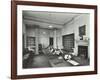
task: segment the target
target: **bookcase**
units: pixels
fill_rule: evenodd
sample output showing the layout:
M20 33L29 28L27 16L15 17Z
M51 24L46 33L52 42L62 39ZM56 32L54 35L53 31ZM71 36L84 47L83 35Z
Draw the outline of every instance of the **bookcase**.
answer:
M62 39L63 39L62 42L63 40L63 45L65 49L69 50L73 48L74 48L74 33L72 34L64 35Z
M31 37L27 36L27 47L31 46L35 46L35 37Z

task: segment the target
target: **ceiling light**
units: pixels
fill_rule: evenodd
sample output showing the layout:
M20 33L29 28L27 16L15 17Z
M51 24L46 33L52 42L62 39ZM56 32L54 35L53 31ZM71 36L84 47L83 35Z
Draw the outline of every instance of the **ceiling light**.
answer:
M46 32L43 32L43 34L46 34Z
M50 25L49 28L50 28L54 27Z

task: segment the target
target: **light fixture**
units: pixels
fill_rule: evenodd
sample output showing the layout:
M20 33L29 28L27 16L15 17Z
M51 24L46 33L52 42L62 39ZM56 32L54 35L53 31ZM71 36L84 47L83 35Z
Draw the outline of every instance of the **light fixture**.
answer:
M52 14L50 12L49 15L50 22L52 22ZM51 28L54 26L50 25L47 27Z
M46 32L43 32L43 34L46 34Z
M50 28L54 27L50 25L49 28Z

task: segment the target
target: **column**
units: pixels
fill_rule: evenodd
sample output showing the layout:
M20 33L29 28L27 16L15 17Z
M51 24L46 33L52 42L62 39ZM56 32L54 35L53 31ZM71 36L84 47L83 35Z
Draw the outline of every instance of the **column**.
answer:
M39 54L39 50L38 52L39 48L38 50L39 46L38 48L39 42L39 26L37 25L35 25L35 34L36 40L35 38L36 42L36 54Z
M54 29L54 48L57 48L57 29Z

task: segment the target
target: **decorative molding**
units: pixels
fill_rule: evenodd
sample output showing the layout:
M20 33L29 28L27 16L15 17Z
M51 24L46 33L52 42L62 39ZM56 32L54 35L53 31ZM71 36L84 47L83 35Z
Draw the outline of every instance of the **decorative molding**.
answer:
M49 22L51 21L46 20L34 19L30 17L24 17L24 20L28 20L35 21L39 22L44 23L52 24L59 25L63 26L63 24L59 24L54 22Z

